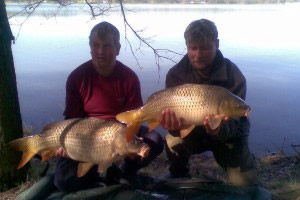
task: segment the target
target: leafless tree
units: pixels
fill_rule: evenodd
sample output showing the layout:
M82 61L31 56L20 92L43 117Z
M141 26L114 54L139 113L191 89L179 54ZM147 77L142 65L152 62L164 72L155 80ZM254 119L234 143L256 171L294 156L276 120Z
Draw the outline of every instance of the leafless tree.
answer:
M138 66L142 68L137 57L136 52L142 52L142 47L150 48L154 55L155 59L155 63L158 68L158 71L160 71L160 62L162 59L172 61L170 62L176 63L174 58L178 55L182 55L182 53L176 52L171 50L167 48L156 48L153 44L153 37L142 37L143 31L137 31L126 18L126 11L131 11L125 8L124 0L118 0L118 4L112 4L111 1L103 2L88 0L83 0L88 7L91 18L95 18L99 16L104 16L108 13L114 11L118 9L121 13L123 18L125 33L125 39L126 43L129 47L132 54ZM20 24L20 31L22 26L27 20L36 10L39 7L46 1L43 0L27 0L26 4L20 5L21 9L20 11L8 17L11 18L17 15L25 15L25 18ZM54 0L58 5L57 9L53 12L51 16L46 17L55 17L58 12L63 8L69 6L74 3L69 0ZM136 38L139 42L138 46L134 47L128 37L128 31L131 31ZM20 32L19 30L17 38Z

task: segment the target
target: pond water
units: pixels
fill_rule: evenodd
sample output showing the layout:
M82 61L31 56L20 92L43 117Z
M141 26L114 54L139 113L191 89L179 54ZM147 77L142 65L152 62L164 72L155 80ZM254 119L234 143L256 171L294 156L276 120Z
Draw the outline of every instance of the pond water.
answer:
M248 92L246 101L252 106L251 121L251 131L249 139L250 148L257 155L263 154L269 151L278 151L282 148L287 153L292 153L291 144L300 144L299 118L300 108L300 27L298 23L300 16L300 4L261 5L135 5L126 5L126 13L127 19L136 30L144 30L140 33L143 37L152 39L151 45L156 48L164 48L185 54L186 50L183 35L185 28L191 21L202 18L206 18L215 22L219 30L220 48L224 56L230 59L237 64L247 79ZM56 6L47 4L40 8L20 27L26 16L20 16L9 19L14 36L18 36L13 48L14 57L21 110L24 126L33 126L37 131L50 122L63 119L62 113L64 109L65 86L66 78L71 71L82 63L90 59L90 53L88 43L88 36L91 29L95 24L103 20L111 22L118 27L121 33L121 41L122 47L118 60L131 67L139 76L141 83L143 99L145 100L154 92L164 88L165 74L175 64L168 60L161 60L159 70L155 62L155 58L152 50L144 45L139 46L139 42L128 29L127 36L133 46L135 53L140 65L138 66L125 39L125 32L123 20L118 8L104 16L92 19L86 6L80 5L73 5L61 10L55 17L50 17L55 11ZM17 11L19 7L15 4L7 4L8 16ZM174 61L179 61L181 57L170 55ZM143 52L135 50L139 47Z

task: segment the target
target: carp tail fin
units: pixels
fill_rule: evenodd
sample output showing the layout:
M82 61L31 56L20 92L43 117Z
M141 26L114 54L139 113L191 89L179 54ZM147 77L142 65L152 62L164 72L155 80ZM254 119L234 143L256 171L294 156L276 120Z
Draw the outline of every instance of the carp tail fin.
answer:
M17 167L17 169L19 169L23 167L32 157L40 151L40 149L38 149L38 145L33 145L38 143L40 138L39 139L39 135L35 135L37 136L31 136L23 138L20 138L12 141L7 144L8 148L14 149L19 151L23 152L22 158Z

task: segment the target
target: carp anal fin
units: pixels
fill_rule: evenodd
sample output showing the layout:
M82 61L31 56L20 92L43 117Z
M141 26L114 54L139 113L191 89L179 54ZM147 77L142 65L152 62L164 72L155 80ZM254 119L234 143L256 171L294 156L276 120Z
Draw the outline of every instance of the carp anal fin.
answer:
M89 163L79 163L78 166L77 173L77 177L81 177L85 175L93 166L95 164Z
M98 172L100 173L104 173L107 169L112 163L110 162L103 162L100 164L98 164Z
M149 127L149 132L150 132L156 128L156 127L160 125L160 121L158 121L154 119L150 120L149 119L148 129Z
M188 134L189 136L189 134L195 127L195 125L191 125L191 126L185 129L180 130L180 134L181 138L183 138L187 136Z
M141 125L141 122L135 122L137 123L128 124L126 128L125 135L126 133L126 140L128 143L132 141L134 137Z
M55 150L50 149L46 149L48 150L45 150L41 153L42 161L44 161L48 160L53 156L55 155Z
M212 115L213 116L208 116L208 123L211 129L211 130L215 130L216 129L220 126L222 119L220 117L216 117Z

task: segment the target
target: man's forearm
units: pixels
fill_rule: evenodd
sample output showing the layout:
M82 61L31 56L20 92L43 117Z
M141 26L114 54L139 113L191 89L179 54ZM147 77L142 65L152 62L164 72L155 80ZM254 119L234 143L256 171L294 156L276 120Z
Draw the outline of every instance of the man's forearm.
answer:
M222 126L219 133L217 135L211 136L212 139L221 141L225 141L232 138L244 136L248 136L249 134L250 123L248 119L245 117L243 117L238 120L229 120L225 123Z

